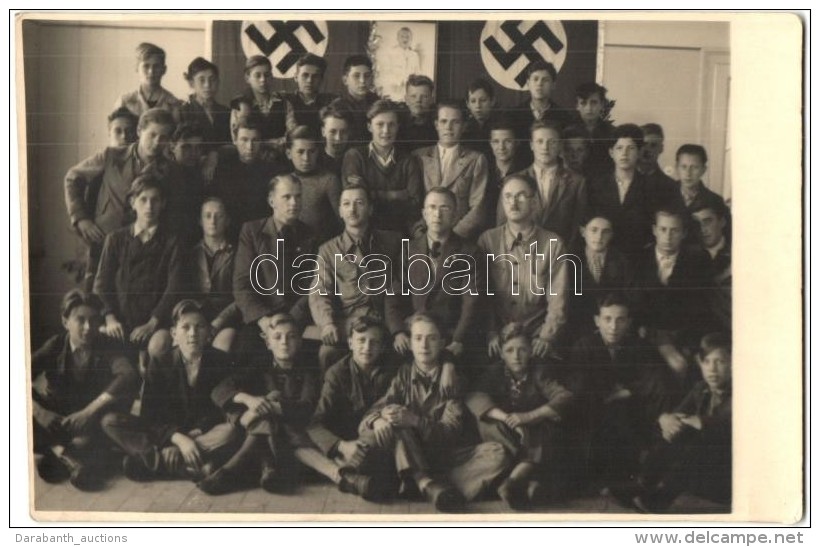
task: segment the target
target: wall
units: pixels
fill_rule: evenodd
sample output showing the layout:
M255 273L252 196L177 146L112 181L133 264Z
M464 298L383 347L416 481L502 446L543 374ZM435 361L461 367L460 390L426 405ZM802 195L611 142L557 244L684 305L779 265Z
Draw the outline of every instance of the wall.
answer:
M618 101L612 115L617 123L632 122L640 124L655 122L663 126L666 134L665 151L659 160L666 171L673 167L675 150L683 143L698 143L705 146L709 155L709 168L705 181L712 189L727 197L731 194L728 175L729 33L729 23L709 22L659 22L607 21L602 24L603 43L602 64L599 68L600 80L609 91L609 97Z
M63 197L63 181L66 170L107 144L107 118L117 97L138 86L134 48L142 41L152 42L166 49L168 70L162 84L179 97L187 96L187 84L181 75L194 56L205 55L205 22L164 24L132 22L95 23L26 21L23 26L28 178L31 310L32 340L34 346L58 325L57 309L60 296L75 285L72 275L63 265L82 258L84 246L70 228Z

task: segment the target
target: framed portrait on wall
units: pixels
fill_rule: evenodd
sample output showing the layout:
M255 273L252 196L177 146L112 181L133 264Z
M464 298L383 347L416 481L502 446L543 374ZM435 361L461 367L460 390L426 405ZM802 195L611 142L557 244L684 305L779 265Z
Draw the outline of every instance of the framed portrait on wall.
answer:
M373 66L375 92L399 102L404 100L406 81L411 74L425 75L434 80L435 72L437 33L437 23L376 21L372 23L368 47Z

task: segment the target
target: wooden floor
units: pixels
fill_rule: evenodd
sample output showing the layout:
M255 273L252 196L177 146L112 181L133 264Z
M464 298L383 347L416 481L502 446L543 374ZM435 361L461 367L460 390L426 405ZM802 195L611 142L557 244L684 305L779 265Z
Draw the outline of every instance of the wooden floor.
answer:
M221 496L209 496L201 492L193 482L179 480L144 483L133 482L120 475L111 477L102 491L91 493L78 491L67 483L53 485L45 482L34 474L35 518L45 520L77 519L66 511L86 513L82 520L95 520L95 516L87 513L148 513L139 520L152 520L151 514L162 520L183 513L237 514L241 515L260 514L270 517L274 514L290 515L292 519L301 514L320 514L341 519L346 515L373 515L374 520L401 520L401 515L437 514L432 504L422 501L410 501L399 499L383 503L372 503L353 495L340 493L334 485L318 477L309 479L291 495L274 495L257 488ZM632 512L619 506L610 497L591 495L570 500L560 505L539 509L537 513L620 514L627 518ZM492 519L494 514L506 519L515 513L497 498L471 502L467 508L468 513L485 515L482 520ZM703 513L726 512L720 506L689 496L682 496L675 504L690 513ZM131 516L122 515L124 520L132 520Z

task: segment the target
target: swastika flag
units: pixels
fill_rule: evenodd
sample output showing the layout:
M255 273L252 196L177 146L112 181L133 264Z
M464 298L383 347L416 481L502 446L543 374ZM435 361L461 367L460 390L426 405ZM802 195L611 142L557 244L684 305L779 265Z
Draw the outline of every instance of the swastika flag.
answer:
M262 55L269 58L273 67L273 76L277 78L290 78L295 75L296 67L296 62L304 53L312 53L323 57L327 48L329 34L326 22L320 21L272 21L242 21L240 39L244 53L248 57L255 55Z

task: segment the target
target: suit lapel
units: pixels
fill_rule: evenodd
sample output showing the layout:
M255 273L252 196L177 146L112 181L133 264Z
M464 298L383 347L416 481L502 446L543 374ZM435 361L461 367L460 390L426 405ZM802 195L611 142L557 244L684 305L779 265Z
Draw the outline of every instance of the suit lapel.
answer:
M467 168L468 160L466 152L459 145L457 150L453 152L456 156L449 171L443 175L441 183L442 186L447 187L451 186L463 171Z
M441 185L442 181L441 176L441 166L437 148L436 146L432 146L425 151L422 155L425 182L428 183L426 190Z

